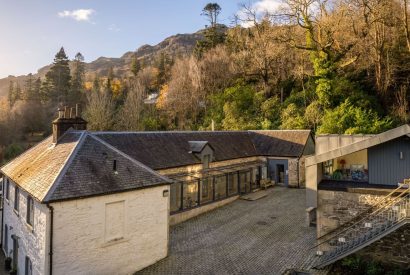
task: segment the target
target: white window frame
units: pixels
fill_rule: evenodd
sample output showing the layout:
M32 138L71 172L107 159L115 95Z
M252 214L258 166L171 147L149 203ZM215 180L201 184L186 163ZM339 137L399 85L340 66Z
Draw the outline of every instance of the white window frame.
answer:
M27 197L27 207L26 220L27 224L28 224L32 227L33 227L34 221L34 202L33 198L29 195Z
M18 213L19 213L20 199L20 191L17 185L15 185L14 192L15 192L14 195L14 200L15 198L14 205L14 210Z

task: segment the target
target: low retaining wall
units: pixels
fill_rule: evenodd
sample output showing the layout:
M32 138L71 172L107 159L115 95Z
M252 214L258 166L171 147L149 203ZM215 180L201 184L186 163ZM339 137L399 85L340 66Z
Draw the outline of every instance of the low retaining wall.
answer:
M170 216L170 226L172 226L185 221L194 217L212 210L230 203L234 201L239 198L239 194L238 196L234 196L223 200L218 201L202 206L195 208L182 212L174 214Z

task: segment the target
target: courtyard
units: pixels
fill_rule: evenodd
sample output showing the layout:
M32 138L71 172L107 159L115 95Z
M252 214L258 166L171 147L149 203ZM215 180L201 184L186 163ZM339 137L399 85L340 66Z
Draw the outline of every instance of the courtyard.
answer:
M313 259L311 248L315 242L315 227L306 227L305 216L305 189L291 189L283 187L275 187L268 190L266 197L253 201L248 201L240 199L228 205L207 213L170 228L170 244L168 257L144 269L136 274L281 274L290 269L305 270L309 268Z

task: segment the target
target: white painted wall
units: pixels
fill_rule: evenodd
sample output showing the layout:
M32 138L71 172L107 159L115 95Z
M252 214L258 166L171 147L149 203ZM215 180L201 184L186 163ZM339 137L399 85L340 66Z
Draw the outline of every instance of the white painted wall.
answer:
M138 270L150 265L167 256L169 236L169 195L163 198L163 190L169 190L169 186L161 186L145 189L109 195L56 203L51 204L54 208L53 265L53 274L131 274ZM112 218L118 222L124 221L122 234L117 224L111 224L106 228L106 217L113 208L120 213L121 203L114 205L106 214L106 204L114 203L123 201L124 217L118 216ZM109 241L110 235L115 236L117 240ZM121 239L117 238L122 235Z
M10 193L9 200L4 199L4 206L3 211L4 215L3 228L3 251L4 249L4 226L8 225L8 251L4 251L6 255L10 255L12 258L13 242L11 236L15 235L19 237L18 264L18 274L24 274L25 270L25 257L28 256L32 262L33 274L45 274L49 271L47 267L48 259L47 230L47 224L49 211L45 204L40 204L38 201L34 200L34 223L32 227L26 223L27 201L27 193L21 189L19 198L20 202L18 214L14 209L14 201L15 187L14 183L10 182Z

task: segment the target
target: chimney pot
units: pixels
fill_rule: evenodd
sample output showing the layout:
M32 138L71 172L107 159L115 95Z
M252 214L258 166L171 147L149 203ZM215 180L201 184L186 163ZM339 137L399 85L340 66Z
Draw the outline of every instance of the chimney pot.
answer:
M64 113L63 109L59 108L58 109L58 118L63 118L64 114Z
M77 103L75 109L76 107L76 116L77 118L80 117L80 105L81 104Z
M69 110L68 106L65 106L64 109L64 118L69 118Z
M58 118L53 121L53 143L57 144L59 139L64 133L70 129L79 130L86 130L87 122L79 116L79 108L78 103L75 110L74 107L70 108L67 106L64 107L64 110L60 108L58 110ZM76 114L73 113L76 111Z

